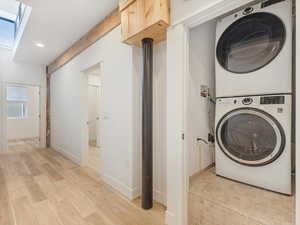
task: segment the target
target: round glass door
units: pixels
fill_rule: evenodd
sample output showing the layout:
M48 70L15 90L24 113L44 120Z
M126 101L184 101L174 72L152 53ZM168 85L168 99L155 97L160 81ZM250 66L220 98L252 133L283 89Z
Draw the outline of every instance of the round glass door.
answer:
M217 127L217 141L221 149L229 158L238 163L250 166L261 166L266 165L276 160L283 152L285 145L285 136L281 125L270 115L261 110L244 108L244 109L234 110L223 117Z
M219 40L216 53L219 64L228 71L240 74L253 72L265 66L273 60L280 52L284 44L286 35L285 26L279 17L269 13L254 13L238 20L227 28Z

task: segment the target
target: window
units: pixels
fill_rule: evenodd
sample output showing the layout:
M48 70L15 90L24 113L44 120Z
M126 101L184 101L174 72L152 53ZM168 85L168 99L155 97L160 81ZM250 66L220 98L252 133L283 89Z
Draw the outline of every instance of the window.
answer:
M0 45L4 46L2 47L7 47L9 48L13 46L15 35L15 24L13 21L3 18L0 17Z
M27 117L28 89L25 87L7 87L7 118L12 119L22 119Z
M11 48L13 48L16 36L17 35L24 17L26 9L27 6L20 2L15 0L0 0L0 47Z

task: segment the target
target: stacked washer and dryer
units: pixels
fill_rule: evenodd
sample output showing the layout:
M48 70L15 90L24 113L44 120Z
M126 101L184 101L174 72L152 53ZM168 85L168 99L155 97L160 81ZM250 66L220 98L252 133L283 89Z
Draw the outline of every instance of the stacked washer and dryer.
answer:
M290 195L292 194L292 147L291 143L292 127L292 59L293 39L292 0L269 0L245 8L231 15L220 19L217 24L216 41L216 131L216 173L221 176L258 187L273 191Z

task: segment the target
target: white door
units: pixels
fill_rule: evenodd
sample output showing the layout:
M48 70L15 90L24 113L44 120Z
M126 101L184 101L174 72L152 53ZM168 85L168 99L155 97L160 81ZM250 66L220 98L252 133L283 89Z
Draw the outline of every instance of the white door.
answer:
M96 105L97 109L96 122L96 142L98 147L102 146L101 145L101 114L102 98L102 89L101 87L97 87L97 107Z
M89 134L89 141L91 141L96 142L96 146L100 148L101 143L100 139L101 135L101 88L102 87L89 85Z
M88 117L89 133L89 141L92 142L97 142L97 125L96 127L97 121L96 123L97 119L97 87L95 86L89 85L88 89L89 95L89 113Z

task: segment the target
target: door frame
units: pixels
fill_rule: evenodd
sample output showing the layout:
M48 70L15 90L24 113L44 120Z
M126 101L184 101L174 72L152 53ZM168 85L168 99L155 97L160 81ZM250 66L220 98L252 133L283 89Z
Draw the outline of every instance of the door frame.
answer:
M41 94L42 86L37 84L24 83L12 82L3 82L2 85L2 90L1 97L2 105L3 105L1 114L3 127L2 125L2 144L1 148L4 152L8 150L7 131L7 103L6 99L7 95L7 86L24 87L37 87L39 90L39 147L44 147L42 141L42 133L43 135L42 128L42 111L43 113L42 106L43 108L42 101L42 96Z
M189 185L188 162L188 155L187 142L189 133L185 122L188 118L186 101L188 89L188 78L190 75L190 62L189 58L190 54L189 50L190 44L189 42L190 30L198 26L223 15L240 9L250 4L255 4L261 2L261 0L238 0L234 1L222 0L201 9L192 15L190 15L174 24L168 29L168 45L176 48L169 52L180 52L182 55L167 54L168 69L167 74L168 78L177 80L172 84L176 85L181 82L183 87L175 87L169 88L167 101L172 101L173 96L178 96L178 91L180 92L183 99L179 99L175 109L175 104L169 104L173 107L168 110L178 110L181 105L183 108L183 113L179 113L173 118L168 119L168 123L178 123L178 120L182 121L182 129L184 137L183 141L181 135L176 135L176 137L171 137L168 141L170 147L167 146L168 158L172 158L182 156L176 167L171 163L168 162L168 171L172 171L171 173L180 174L175 178L168 175L168 192L173 189L172 194L168 194L168 202L170 202L167 207L166 220L167 224L172 225L188 225L188 199ZM300 195L296 195L296 224L300 223ZM180 36L180 44L176 46L174 38L170 38L174 32L177 36L179 40ZM296 164L300 171L300 154L296 154ZM300 173L297 173L296 180L296 187L300 186ZM296 134L300 132L300 122L296 124ZM299 18L298 32L298 36L300 36L300 20ZM297 111L300 111L300 103L297 102ZM300 47L298 47L296 55L300 55ZM298 64L297 62L297 70L300 70L300 59ZM168 129L167 132L173 134L174 130ZM179 71L176 77L174 73L176 69ZM298 3L297 10L300 14L300 7ZM300 77L297 81L299 87L300 85ZM179 186L174 186L173 183L180 184ZM178 145L176 150L173 145ZM183 204L179 201L183 199ZM180 132L179 128L176 132ZM182 146L178 146L180 142ZM170 66L173 68L169 70Z
M89 142L88 115L88 88L89 84L88 83L88 75L87 71L92 68L98 65L100 68L100 78L102 77L103 73L103 64L104 64L103 60L100 60L99 62L89 66L82 71L81 70L82 90L82 116L83 114L82 123L82 141L80 165L82 167L88 167L88 158L89 146ZM102 165L101 161L97 171L101 176L101 163ZM98 86L100 91L101 90L103 86L102 87L102 78L101 80L101 85L99 86ZM103 116L100 116L100 120L103 120ZM101 99L104 96L100 95ZM101 130L99 134L102 134ZM100 156L100 162L101 160L102 156L101 158Z

